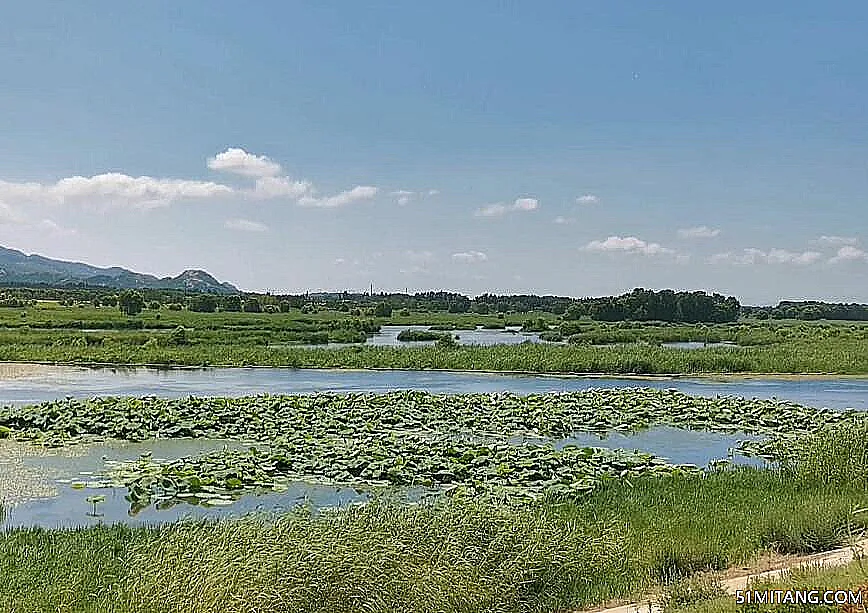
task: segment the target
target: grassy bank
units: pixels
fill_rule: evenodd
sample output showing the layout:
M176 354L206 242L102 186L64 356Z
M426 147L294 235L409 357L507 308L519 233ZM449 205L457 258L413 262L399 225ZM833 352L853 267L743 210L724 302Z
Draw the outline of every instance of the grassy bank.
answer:
M718 347L690 350L644 345L584 346L524 345L481 347L418 347L398 348L363 346L326 349L223 344L219 342L172 346L149 345L147 338L140 344L123 341L105 341L89 346L86 341L44 343L30 339L6 340L0 332L0 361L31 361L64 363L154 364L202 366L277 366L303 368L342 368L441 369L479 371L516 371L550 373L668 374L735 373L831 373L857 375L868 374L868 354L865 350L865 341L860 339L804 341L740 348Z
M43 306L22 309L0 309L0 361L248 366L255 365L318 368L384 368L630 374L769 373L815 373L868 374L868 324L839 322L745 321L729 324L688 325L657 322L625 322L563 321L550 315L544 322L534 313L507 316L417 313L365 319L334 311L315 313L200 313L162 309L128 317L111 308L49 307ZM493 328L509 324L523 325L527 319L535 326L552 328L543 334L566 341L562 344L479 347L374 347L360 344L380 326L390 324L423 324L454 330L477 326ZM663 342L729 342L731 346L687 350L663 346ZM337 348L300 348L299 343L324 345L330 342L360 343L356 346Z
M280 516L169 525L159 528L104 527L76 530L14 530L0 535L0 610L141 613L183 613L318 611L499 612L562 611L590 606L617 598L634 598L662 588L673 589L694 575L746 563L766 552L803 554L831 549L864 532L868 516L859 510L868 506L868 433L864 424L849 424L813 436L792 448L780 469L731 468L702 473L612 480L568 501L519 502L489 497L453 497L414 506L384 501L313 515L303 510Z
M0 607L5 611L223 612L228 611L380 611L385 612L560 611L638 595L696 573L743 563L763 551L813 552L843 544L848 534L865 526L851 511L867 502L865 489L798 483L775 472L741 469L700 476L685 476L614 483L572 503L503 504L492 500L448 500L432 505L400 506L383 502L314 516L298 512L272 520L248 519L206 524L180 524L157 529L112 527L70 531L18 530L0 536Z

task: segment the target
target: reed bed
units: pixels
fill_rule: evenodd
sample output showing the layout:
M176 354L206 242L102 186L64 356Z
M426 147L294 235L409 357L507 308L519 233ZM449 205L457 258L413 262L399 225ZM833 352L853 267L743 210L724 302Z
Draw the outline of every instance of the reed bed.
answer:
M326 349L237 345L217 343L182 346L167 346L110 342L88 345L86 340L75 344L40 344L5 341L0 333L0 361L29 361L59 363L93 363L209 366L268 366L306 368L399 369L420 370L433 369L554 373L663 374L740 373L830 374L868 375L868 353L862 340L823 341L751 347L718 347L690 350L664 347L633 345L603 347L527 344L508 346L411 347L399 348L363 346Z
M107 321L87 318L104 317L95 309L86 309L79 320L52 320L51 310L16 321L0 321L0 361L34 361L64 363L90 363L247 366L254 365L317 368L373 368L438 369L574 373L649 374L748 373L813 373L868 374L868 325L852 323L758 322L711 325L683 325L630 322L607 324L596 322L562 322L558 330L545 333L560 335L571 342L558 345L552 343L490 346L375 347L359 343L386 320L327 319L300 319L289 314L260 315L179 313L141 316L142 329L111 329L130 323L113 313ZM736 345L687 350L660 345L678 341L709 342L728 341ZM298 343L325 344L329 342L356 342L352 347L301 348ZM467 325L461 318L449 325Z

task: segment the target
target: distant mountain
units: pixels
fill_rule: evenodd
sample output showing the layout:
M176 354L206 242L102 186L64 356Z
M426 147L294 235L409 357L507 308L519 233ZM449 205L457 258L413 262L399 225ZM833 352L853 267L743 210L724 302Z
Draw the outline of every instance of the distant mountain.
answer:
M220 282L203 270L186 270L177 276L161 278L151 275L138 273L119 267L101 268L82 263L56 260L38 255L28 255L16 250L0 247L0 284L24 285L29 284L42 284L56 286L75 286L106 287L122 289L164 289L223 294L232 294L240 292L235 286L225 282Z

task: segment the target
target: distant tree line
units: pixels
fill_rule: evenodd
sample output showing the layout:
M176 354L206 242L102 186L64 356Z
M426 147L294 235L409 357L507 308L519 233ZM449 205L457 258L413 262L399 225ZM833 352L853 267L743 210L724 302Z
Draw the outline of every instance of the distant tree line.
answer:
M835 303L816 301L782 301L776 306L741 306L735 297L699 291L648 290L640 288L618 296L579 298L556 296L482 294L474 298L455 292L437 291L414 293L355 293L345 292L294 294L246 293L231 295L220 295L169 290L114 290L107 288L55 288L46 286L28 287L6 286L0 293L0 307L17 308L32 306L38 300L55 300L66 306L91 306L115 308L132 315L147 309L187 310L206 313L218 312L277 313L298 310L305 314L326 310L342 311L349 315L389 318L398 313L421 312L467 314L517 314L544 312L563 316L565 320L587 319L601 321L655 321L696 323L703 322L714 323L735 321L740 316L763 319L834 320L868 321L868 305Z
M718 323L730 322L738 319L742 308L736 298L698 291L690 292L676 292L672 290L653 291L638 288L621 296L580 299L567 309L564 315L564 319L576 319L587 318L600 321L655 321L697 323L701 322Z
M833 320L858 321L868 321L868 304L842 303L829 303L818 301L781 301L777 306L747 307L743 308L744 315L760 319Z

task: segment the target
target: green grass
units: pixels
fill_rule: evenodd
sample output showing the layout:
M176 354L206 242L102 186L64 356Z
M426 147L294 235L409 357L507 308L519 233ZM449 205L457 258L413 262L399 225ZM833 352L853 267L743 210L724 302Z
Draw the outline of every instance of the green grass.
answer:
M635 597L695 573L747 562L764 550L811 552L844 544L848 534L865 526L851 511L866 501L865 489L798 485L776 472L741 469L696 476L648 479L612 484L572 503L511 504L489 499L446 499L432 504L402 505L385 501L314 516L302 511L275 518L172 525L157 529L115 527L68 531L16 530L0 536L1 610L157 612L278 611L408 611L413 612L554 611L585 607L611 599Z
M0 535L0 610L133 613L304 612L532 612L578 610L614 599L635 599L661 590L670 596L669 610L730 610L729 601L715 598L712 582L699 583L696 576L750 562L764 552L807 554L842 546L866 530L868 490L858 477L867 469L863 454L843 455L834 448L837 440L859 450L868 446L868 438L845 439L847 426L822 443L803 445L793 467L820 453L822 466L838 464L839 480L830 481L809 467L795 480L790 469L733 468L706 473L616 480L565 503L546 499L523 504L492 497L454 497L412 506L383 499L365 505L313 514L303 508L288 514L209 522L183 523L154 528L105 527L74 530L13 530ZM787 580L788 585L828 586L826 579L803 572ZM848 581L865 576L853 565L838 575Z
M868 374L868 324L844 322L745 321L732 324L704 325L665 324L658 322L624 322L560 321L548 314L546 321L557 328L548 334L569 338L569 345L469 347L386 347L358 346L335 349L310 349L292 345L359 342L383 324L433 325L457 329L478 325L490 327L538 319L539 313L506 316L433 313L416 313L372 320L355 318L336 310L305 314L298 311L270 314L232 313L197 313L186 311L148 311L129 319L112 308L38 306L26 309L0 309L0 360L75 363L154 364L247 366L256 365L319 368L389 368L631 374L720 373L809 373ZM702 341L732 341L738 347L712 347L694 350L661 347L661 342ZM166 341L172 330L185 327L186 344L176 345Z
M0 361L33 361L59 363L86 363L249 366L254 365L306 368L374 368L419 370L436 369L562 373L657 374L746 373L820 373L862 375L868 374L868 353L863 340L824 340L742 348L711 348L691 350L639 345L603 347L531 345L480 347L383 347L363 346L329 349L277 347L243 341L237 344L219 341L203 342L196 331L190 334L191 344L183 346L162 346L156 343L148 344L150 336L140 333L108 334L99 342L91 344L80 334L33 334L10 338L9 331L0 331Z

